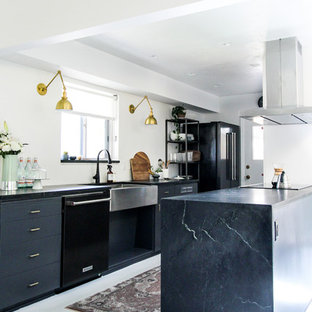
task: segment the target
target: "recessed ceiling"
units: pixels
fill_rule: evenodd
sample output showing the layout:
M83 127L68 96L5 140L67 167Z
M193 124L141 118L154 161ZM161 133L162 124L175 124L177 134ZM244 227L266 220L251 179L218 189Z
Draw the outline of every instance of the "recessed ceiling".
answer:
M312 44L311 24L309 20L312 15L311 4L309 0L250 0L234 5L186 16L126 29L111 32L79 40L83 43L163 74L210 93L222 96L261 92L262 88L262 64L264 41L293 36L297 36L304 46Z

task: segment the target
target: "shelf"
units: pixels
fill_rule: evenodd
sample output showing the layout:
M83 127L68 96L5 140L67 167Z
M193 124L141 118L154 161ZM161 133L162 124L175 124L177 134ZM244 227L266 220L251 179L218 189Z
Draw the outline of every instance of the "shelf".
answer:
M167 162L169 158L169 155L172 149L177 149L177 152L182 153L190 152L194 150L198 151L200 148L200 144L199 121L197 120L185 118L178 119L167 119L165 125L165 143L165 161ZM185 158L180 157L174 158L175 160L179 159L179 161L171 161L170 164L179 166L172 166L173 170L178 172L178 175L192 176L196 179L198 179L200 175L200 161L193 161L190 159L199 159L197 158L189 157L187 162L185 155L183 155ZM172 138L178 138L178 135L172 136L171 134L172 130L172 126L175 126L176 130L180 129L180 138L184 137L183 140L172 140ZM190 138L195 139L190 141Z
M77 163L75 164L82 163L97 163L97 160L95 159L83 159L79 160L77 159L73 160L67 159L69 160L65 160L61 159L60 162L63 163ZM108 160L106 160L100 159L99 163L108 163ZM118 160L112 160L112 163L120 163L120 161Z
M171 143L178 144L186 143L186 141L182 141L182 140L179 141L167 140L167 143ZM197 144L200 142L196 141L192 140L194 141L187 141L188 144L198 143Z
M175 162L171 161L170 160L170 164L186 164L186 161ZM187 164L200 164L200 161L188 161Z
M116 266L114 265L119 265L127 261L133 260L140 257L151 254L154 251L150 249L138 248L132 248L134 249L125 250L113 255L110 255L109 263L109 267Z
M170 122L182 124L199 124L199 121L191 119L185 118L181 118L177 120L172 119L168 120L165 121Z

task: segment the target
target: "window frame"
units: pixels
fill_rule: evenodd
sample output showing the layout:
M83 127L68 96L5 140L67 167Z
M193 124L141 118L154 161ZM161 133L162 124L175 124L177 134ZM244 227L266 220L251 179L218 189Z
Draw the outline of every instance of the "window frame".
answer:
M88 132L87 118L90 117L104 120L104 126L106 130L105 141L104 148L109 150L111 153L113 163L117 163L121 162L118 160L119 154L118 129L119 121L119 98L117 94L110 93L97 89L100 87L94 86L90 86L80 85L76 83L75 84L70 82L66 81L67 89L73 89L106 97L114 98L114 102L115 106L113 107L114 113L114 117L95 114L76 111L62 111L61 114L72 114L80 116L80 145L79 147L80 151L81 159L69 160L71 159L66 160L62 159L63 152L61 149L61 163L92 163L97 162L96 157L87 157L87 130ZM100 163L108 163L108 158L106 153L101 154ZM61 123L61 141L62 139L62 121Z

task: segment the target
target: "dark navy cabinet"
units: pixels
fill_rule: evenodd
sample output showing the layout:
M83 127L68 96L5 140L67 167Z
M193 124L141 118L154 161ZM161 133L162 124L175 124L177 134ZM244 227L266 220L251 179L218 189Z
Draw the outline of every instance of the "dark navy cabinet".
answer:
M0 206L0 305L0 312L9 307L51 292L60 287L60 269L61 247L61 226L62 222L61 209L61 197L51 198L2 202Z

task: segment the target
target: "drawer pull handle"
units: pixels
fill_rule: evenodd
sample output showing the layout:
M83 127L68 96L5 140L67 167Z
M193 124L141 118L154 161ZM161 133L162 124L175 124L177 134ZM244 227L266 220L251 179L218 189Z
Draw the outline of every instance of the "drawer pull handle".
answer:
M41 212L40 210L34 210L30 211L30 214L37 214Z
M30 232L35 232L40 230L39 226L38 228L32 228L31 227Z
M28 287L31 287L29 288L34 287L40 284L39 283L39 282L35 282L28 285Z
M34 258L40 256L40 254L38 253L33 254L29 255L29 258Z
M169 191L165 191L164 194L169 194Z
M182 187L181 190L181 194L184 193L193 193L193 187Z

